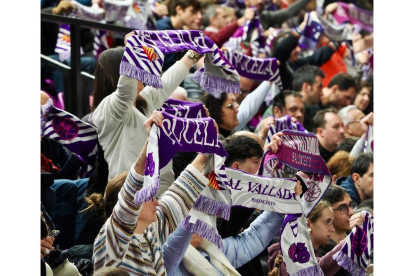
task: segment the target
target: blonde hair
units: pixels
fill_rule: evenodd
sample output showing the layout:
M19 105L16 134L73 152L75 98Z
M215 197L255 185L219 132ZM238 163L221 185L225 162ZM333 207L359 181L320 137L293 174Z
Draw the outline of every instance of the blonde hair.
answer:
M327 164L327 166L332 175L332 176L336 174L337 178L350 175L351 171L351 168L354 158L349 155L351 154L345 151L338 151L331 157Z
M307 219L308 219L313 223L322 216L322 211L327 208L332 207L332 206L328 201L322 200L315 206L315 207L309 215L308 213Z

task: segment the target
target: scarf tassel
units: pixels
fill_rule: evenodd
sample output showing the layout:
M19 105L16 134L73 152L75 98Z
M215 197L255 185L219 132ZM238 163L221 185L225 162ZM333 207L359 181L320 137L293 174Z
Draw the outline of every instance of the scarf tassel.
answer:
M211 198L201 195L200 195L193 207L199 210L209 214L211 215L218 216L228 221L230 216L230 206L221 202L219 202Z
M204 88L209 94L211 90L216 91L218 91L230 93L235 93L240 94L240 82L238 81L234 81L222 78L217 76L211 75L204 73L202 77L201 76L201 81L200 86Z
M138 204L142 204L143 202L147 202L153 199L156 195L158 191L160 186L160 181L158 176L155 180L155 183L152 183L145 187L135 193L134 202L134 203Z
M348 255L341 251L338 251L335 255L334 253L333 259L337 262L339 266L341 266L346 270L352 275L359 276L364 276L365 272L363 268L362 268L349 257Z
M121 61L120 70L120 75L125 75L131 78L133 78L139 80L144 83L150 86L157 88L163 88L163 84L160 76L158 76L154 75L147 71L139 68L125 61Z
M292 274L292 276L324 276L324 274L322 270L319 265L315 265L301 270L296 272L297 273Z
M217 232L215 228L202 221L198 219L197 219L196 223L193 224L189 222L191 218L191 216L187 216L181 223L181 227L185 230L192 233L196 233L201 237L206 239L217 246L220 249L224 248L223 247L223 243L221 237Z

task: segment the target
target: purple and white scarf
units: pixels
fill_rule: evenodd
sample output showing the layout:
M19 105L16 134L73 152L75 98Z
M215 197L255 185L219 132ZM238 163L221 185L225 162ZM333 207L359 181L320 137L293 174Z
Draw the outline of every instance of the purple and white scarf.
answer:
M104 51L110 48L107 41L107 37L109 34L110 33L104 30L96 30L95 32L95 36L93 46L93 54L96 59L98 59L99 55Z
M374 140L373 131L373 126L371 125L369 125L368 128L366 135L366 137L364 145L364 153L373 153L373 149L374 143L373 145Z
M170 98L162 105L162 107L157 111L161 111L180 118L203 118L207 117L206 112L202 103L198 103L178 100Z
M322 16L318 15L317 17L320 24L322 25L323 29L323 33L332 41L336 41L340 42L350 40L352 40L351 33L351 32L347 25L344 24L340 25L335 24L326 19Z
M128 10L127 11L127 15L123 18L123 22L125 26L132 29L141 30L148 30L148 20L152 13L149 3L147 0L133 0L133 1L132 5L130 5Z
M114 22L120 20L122 20L125 16L129 8L132 6L133 2L132 0L103 0L102 6L105 11L105 21L108 22Z
M317 261L314 251L309 232L307 227L305 218L303 214L288 214L285 218L281 231L280 244L284 263L285 263L288 274L292 276L306 276L310 275L315 276L323 276L324 274Z
M134 31L136 35L129 37L127 42L125 51L121 63L120 70L120 74L136 79L156 88L163 88L161 77L164 56L171 53L188 50L193 50L200 54L205 54L204 65L205 70L201 79L201 87L207 91L216 90L229 93L240 93L240 89L239 76L236 70L214 43L200 31L194 31L179 30L175 31Z
M299 122L293 123L289 115L286 115L279 118L274 118L275 122L275 124L270 126L266 140L266 144L270 143L273 135L284 130L290 130L299 131L307 133L308 132Z
M362 276L366 275L366 271L370 260L370 256L373 251L374 227L374 221L373 217L369 212L364 211L360 213L365 216L365 220L363 223L362 228L357 225L353 228L351 232L348 236L346 242L339 252L333 255L333 259L341 266L353 275Z
M55 49L55 53L57 53L61 62L63 62L71 58L71 46L70 29L70 25L68 24L61 24L59 30L57 41ZM85 54L81 46L80 52L81 50L81 55Z
M266 39L264 36L264 32L262 24L261 25L259 14L257 10L256 9L254 20L253 18L253 23L255 28L252 33L250 43L250 45L252 49L252 53L253 57L257 57L261 54L265 54L266 53L265 48Z
M266 38L265 45L265 51L267 57L272 56L272 49L273 41L277 36L283 29L279 28L280 29L274 29L272 33Z
M317 137L312 133L307 133L289 130L283 130L282 143L275 154L270 151L266 152L263 157L259 168L259 175L274 177L274 170L279 168L284 164L296 170L303 172L300 176L307 187L306 191L300 201L306 217L322 198L331 183L332 177L326 164L319 152Z
M229 61L236 69L240 76L255 80L268 81L276 83L280 89L283 89L282 83L280 75L279 68L276 58L262 58L250 57L241 53L232 50L228 50L224 52L225 56Z
M290 179L274 178L252 175L243 171L234 169L226 168L226 172L228 180L227 185L231 192L232 206L240 206L250 208L256 208L262 210L283 213L301 213L302 209L294 191L296 181Z
M299 45L305 45L309 48L315 51L321 34L323 33L324 29L316 13L310 13L307 19L306 25L298 41Z
M71 4L75 6L75 9L68 15L71 17L88 20L99 21L100 21L104 19L105 13L104 9L100 8L98 4L95 4L91 7L85 6L74 0L71 0Z
M369 32L373 32L373 13L358 7L352 4L348 4L341 2L337 2L338 6L336 10L332 14L332 15L338 23L338 24L342 24L346 22L356 25L365 30Z
M96 129L91 125L80 120L80 119L66 111L54 107L52 99L49 99L45 105L41 106L41 135L57 141L73 153L76 154L79 159L85 163L85 164L80 173L80 177L89 177L92 173L94 169L97 150L98 137Z

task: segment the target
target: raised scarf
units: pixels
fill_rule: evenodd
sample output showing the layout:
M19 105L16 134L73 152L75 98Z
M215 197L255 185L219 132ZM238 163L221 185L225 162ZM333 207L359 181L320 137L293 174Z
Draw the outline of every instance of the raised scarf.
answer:
M133 4L133 0L103 0L102 4L103 8L105 11L105 21L108 22L114 22L120 20L122 20L125 16L128 10L132 5Z
M207 117L204 107L202 103L191 102L178 100L170 98L168 98L164 103L160 109L157 110L167 113L168 113L176 117L183 118L203 118Z
M364 153L373 153L373 149L374 143L373 145L374 140L373 133L373 126L371 125L369 125L368 128L366 135L366 137L364 145Z
M283 130L292 130L296 131L307 132L307 131L299 122L293 123L289 115L286 115L279 118L274 118L275 122L275 124L270 126L266 140L266 144L270 143L273 135Z
M80 177L90 177L94 169L97 151L97 147L98 139L97 130L91 125L82 121L75 116L63 110L54 107L52 99L49 99L45 105L41 106L41 135L57 141L75 154L76 154L79 159L85 163L80 173Z
M261 58L251 57L243 54L239 52L235 51L229 49L223 53L229 61L236 69L240 76L255 80L268 81L276 83L281 90L283 87L280 75L279 68L276 58Z
M148 30L149 28L148 23L149 19L152 14L152 12L148 1L146 0L133 0L132 3L127 11L127 15L122 20L125 26L132 29L141 30Z
M309 48L315 51L321 34L323 33L324 29L316 13L310 13L307 19L307 21L304 29L302 32L300 37L298 41L299 45L305 45Z
M183 264L187 271L193 275L202 276L207 276L216 275L217 273L214 267L218 269L222 275L227 276L233 276L240 275L237 271L231 264L226 257L222 251L218 249L215 245L204 239L202 243L199 246L199 248L206 252L210 258L210 262L195 248L190 244L182 260Z
M352 23L350 24L356 25L365 30L369 32L373 32L373 13L364 9L358 7L352 4L348 4L341 2L337 2L338 6L336 10L332 14L336 21L340 24L347 22Z
M166 54L174 53L180 51L193 50L200 54L205 54L204 65L205 70L201 82L201 87L207 91L211 89L229 93L240 93L240 89L239 76L236 70L214 43L200 31L194 31L178 30L176 31L135 31L135 35L131 36L127 41L126 48L121 63L120 70L120 74L136 79L151 86L158 88L163 88L161 77L163 61Z
M365 220L362 226L363 227L355 226L347 237L346 243L343 246L333 257L335 261L353 275L360 276L364 276L368 265L370 260L370 256L373 251L374 227L374 220L372 215L365 211L360 212L365 216Z

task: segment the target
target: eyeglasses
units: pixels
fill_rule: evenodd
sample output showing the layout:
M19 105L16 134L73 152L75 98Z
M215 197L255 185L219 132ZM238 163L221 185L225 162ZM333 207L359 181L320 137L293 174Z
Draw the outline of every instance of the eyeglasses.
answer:
M357 119L359 120L349 122L347 125L349 125L354 123L358 123L363 119Z
M229 104L225 107L233 110L235 109L235 105L232 103Z
M344 204L345 205L341 205L337 208L333 208L333 210L337 210L342 214L347 214L349 210L350 207L353 211L354 210L357 208L357 203L353 202L351 202L349 206Z

